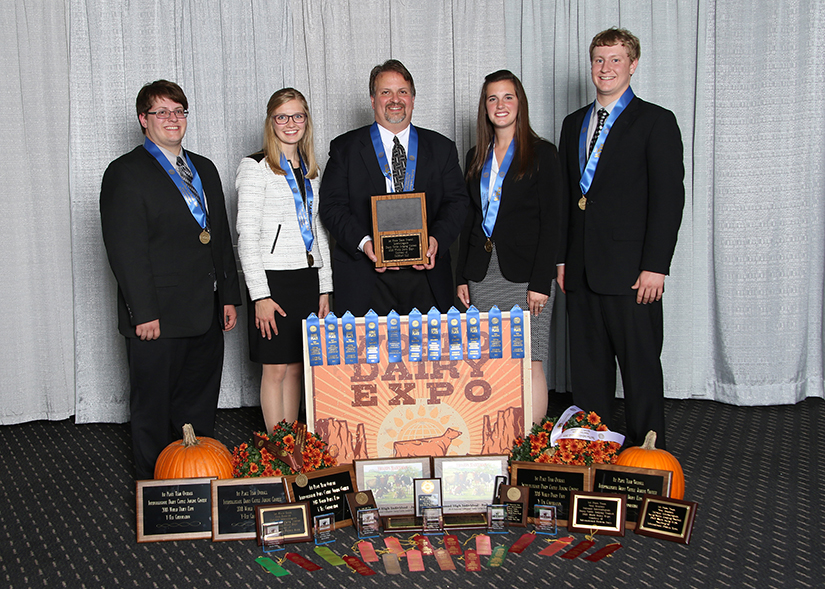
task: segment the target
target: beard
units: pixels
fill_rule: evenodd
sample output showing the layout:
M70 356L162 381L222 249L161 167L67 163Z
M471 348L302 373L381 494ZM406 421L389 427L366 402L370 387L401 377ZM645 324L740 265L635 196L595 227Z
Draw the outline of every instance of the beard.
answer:
M384 113L386 121L392 124L397 124L403 122L407 118L406 107L403 103L388 103L385 107L385 111ZM400 104L403 108L400 112L395 113L390 110L391 107L395 107Z

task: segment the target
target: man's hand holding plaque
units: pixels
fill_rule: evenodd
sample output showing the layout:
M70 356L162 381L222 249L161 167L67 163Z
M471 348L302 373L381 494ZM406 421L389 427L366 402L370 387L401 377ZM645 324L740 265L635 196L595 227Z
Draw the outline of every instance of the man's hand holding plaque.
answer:
M426 202L424 193L394 193L392 194L372 196L371 202L372 208L373 240L364 244L364 253L376 264L376 270L380 272L388 268L398 268L402 266L411 266L417 270L431 269L434 265L438 244L434 238L428 236L426 218Z

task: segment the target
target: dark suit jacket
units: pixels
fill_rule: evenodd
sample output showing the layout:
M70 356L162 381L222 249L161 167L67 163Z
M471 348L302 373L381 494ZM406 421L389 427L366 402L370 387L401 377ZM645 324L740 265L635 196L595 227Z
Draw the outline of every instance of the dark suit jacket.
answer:
M562 192L561 169L556 148L549 141L536 141L534 164L527 175L516 181L520 162L514 159L503 181L500 206L492 237L495 243L502 273L507 280L518 283L528 282L528 290L549 295L556 272L555 262L558 254ZM470 207L461 237L456 277L456 284L466 284L468 280L479 282L485 277L491 256L484 248L487 239L482 229L483 217L479 177L467 182L470 199ZM465 169L469 167L475 153L475 146L467 154Z
M321 184L319 215L323 223L337 242L333 253L335 306L340 314L349 309L356 317L368 312L368 304L377 275L374 264L357 248L363 237L372 233L370 196L387 193L386 186L371 140L369 125L349 132L334 139L330 146L330 156ZM452 273L449 249L460 233L466 214L468 198L454 142L435 132L417 127L419 140L414 192L426 192L428 233L439 242L435 267L425 272L440 310L445 313L453 302Z
M606 140L587 198L586 210L580 210L579 136L588 106L565 117L560 140L560 152L565 181L566 249L560 258L565 264L565 288L575 292L583 278L594 292L607 295L636 294L632 287L642 270L668 274L676 242L684 204L684 169L681 137L674 113L635 97L615 122Z
M141 145L111 163L104 174L100 197L100 209L104 241L110 264L118 284L119 331L126 337L135 337L135 325L159 319L161 338L192 337L206 333L214 318L214 271L217 277L218 311L223 321L223 304L241 305L239 283L221 183L217 170L210 160L190 152L189 156L203 183L211 224L211 242L206 246L199 241L200 228L175 184L154 157Z

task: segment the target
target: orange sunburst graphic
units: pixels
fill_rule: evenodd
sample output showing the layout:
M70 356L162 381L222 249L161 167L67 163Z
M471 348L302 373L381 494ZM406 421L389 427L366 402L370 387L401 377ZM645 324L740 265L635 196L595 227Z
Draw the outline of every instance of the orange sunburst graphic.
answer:
M380 319L379 332L381 351L379 364L326 365L311 367L309 407L317 431L319 423L334 423L338 438L326 442L355 448L359 432L364 432L360 458L371 458L412 455L461 455L482 453L485 419L496 435L505 436L500 445L507 448L512 444L513 431L520 435L524 429L523 413L526 397L525 384L529 359L510 359L509 345L504 345L504 359L490 359L486 346L486 331L482 330L482 357L477 360L466 360L466 341L464 341L465 356L463 360L449 361L446 316L442 316L442 359L438 361L409 362L407 349L406 318L402 320L402 362L389 364L387 356L385 319ZM364 360L364 320L357 320L356 328L359 344L359 362ZM506 433L500 425L505 415L515 422ZM503 312L502 331L509 336L509 315ZM346 452L341 452L339 461L348 461Z

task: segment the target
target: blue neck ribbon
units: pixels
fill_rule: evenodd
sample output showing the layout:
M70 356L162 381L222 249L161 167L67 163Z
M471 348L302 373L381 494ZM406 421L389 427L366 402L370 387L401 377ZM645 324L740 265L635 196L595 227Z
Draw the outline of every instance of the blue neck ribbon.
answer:
M515 137L510 143L504 158L500 166L493 188L492 194L489 193L489 178L491 173L494 154L494 146L490 147L489 153L483 168L480 183L480 191L481 203L484 216L482 227L486 237L491 238L495 225L500 205L501 193L503 181L514 158L515 146Z
M306 198L306 203L303 198L290 162L282 152L280 158L280 165L286 174L286 179L293 193L298 223L305 246L307 252L311 252L314 240L311 221L313 202L313 193L311 184L307 176L307 169L303 159L299 152L300 167L302 171L305 186Z
M586 195L591 185L598 163L604 143L613 124L634 97L633 90L629 86L620 98L607 118L588 160L587 158L587 131L595 102L589 108L584 118L579 143L579 162L581 175L580 186L582 195Z
M144 141L144 147L158 162L169 175L181 193L191 213L202 229L207 229L207 216L205 204L205 195L202 183L198 173L185 150L181 150L181 155L185 160L193 175L192 184L197 192L197 196L192 194L179 174L176 167L172 164L158 146L147 137Z
M413 192L414 186L417 161L418 136L416 128L410 124L410 132L407 153L407 162L403 190L405 192ZM377 122L370 127L370 133L373 147L383 175L389 180L392 186L392 170L385 152Z

